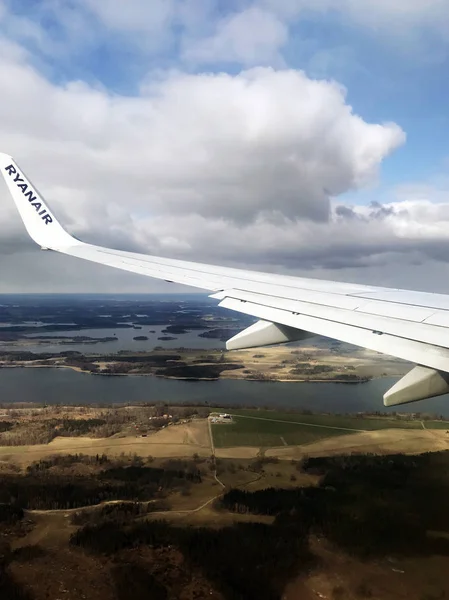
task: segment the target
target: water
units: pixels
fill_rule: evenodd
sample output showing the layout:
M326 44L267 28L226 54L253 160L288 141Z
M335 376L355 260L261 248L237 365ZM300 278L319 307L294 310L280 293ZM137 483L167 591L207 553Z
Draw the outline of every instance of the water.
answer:
M32 341L34 337L44 338L48 336L50 340L56 336L65 336L69 337L84 336L96 338L117 337L117 341L105 342L100 342L93 344L83 342L71 344L60 344L52 342L36 344L31 343L21 347L17 346L13 350L20 349L36 353L43 352L57 353L69 350L92 354L103 354L116 353L122 350L133 351L150 351L159 346L169 349L183 347L195 349L225 349L225 344L219 340L198 337L204 330L193 330L183 334L161 333L168 325L150 326L144 326L140 329L129 328L91 329L60 331L52 333L45 332L27 335L28 340ZM158 340L162 336L176 337L175 340L166 341ZM145 336L149 339L145 341L139 341L132 339L137 336ZM0 342L0 351L12 347Z
M210 403L225 406L239 404L243 406L263 406L308 409L319 412L347 412L374 411L391 412L396 409L383 407L382 394L397 381L393 378L374 379L366 383L354 384L292 382L260 382L224 379L210 382L181 381L147 376L96 376L67 369L45 368L2 368L0 372L0 402L32 402L52 404L80 404L99 403L110 404L119 403L162 402L182 404ZM398 412L431 412L449 417L449 395L434 399L415 403L397 408Z

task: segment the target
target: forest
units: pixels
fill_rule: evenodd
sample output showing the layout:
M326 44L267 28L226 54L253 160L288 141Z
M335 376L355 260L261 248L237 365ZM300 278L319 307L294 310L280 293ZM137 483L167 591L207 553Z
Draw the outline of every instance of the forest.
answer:
M70 546L77 552L83 551L103 564L108 564L117 599L143 600L149 597L162 600L176 597L176 591L200 575L227 600L281 600L287 583L294 577L308 572L319 565L311 540L326 539L330 546L363 561L407 557L449 556L447 501L449 489L449 451L411 456L399 454L386 456L354 455L304 459L293 464L299 472L321 475L319 485L307 487L271 488L254 491L228 488L215 503L216 517L212 527L189 525L186 521L170 523L150 517L153 510L168 510L167 498L170 492L200 483L205 462L169 460L157 468L137 457L119 461L100 454L94 457L79 455L54 457L33 463L24 475L15 474L3 475L0 493L0 525L8 523L10 527L22 522L25 508L70 508L107 499L122 500L115 504L79 509L71 515L71 523L78 528L70 537ZM220 512L269 516L270 522L236 522L230 526L220 526ZM13 592L15 584L6 570L2 576L0 567L0 590ZM78 465L95 470L95 477L72 470ZM260 460L257 470L267 468L267 462ZM18 591L19 600L27 597Z
M429 536L427 531L449 532L449 516L447 510L447 499L449 492L449 451L415 456L395 455L384 456L354 455L307 459L297 465L299 469L309 473L323 476L318 487L283 489L271 488L253 492L235 489L227 492L217 503L218 508L235 512L281 516L286 514L305 530L325 537L351 554L364 558L395 554L415 556L437 554L449 555L449 540L444 536Z
M116 556L125 550L145 546L156 548L176 547L185 559L187 569L199 568L210 582L215 584L225 597L234 600L280 600L287 581L294 575L304 571L313 565L314 559L309 549L307 536L287 517L271 525L256 523L240 523L220 529L200 527L176 527L162 521L151 521L122 525L106 522L93 526L87 525L78 530L71 538L71 543L97 555ZM164 580L160 573L158 584L163 589ZM147 598L143 589L136 599Z
M193 461L167 460L162 467L153 467L143 464L137 457L133 464L120 465L118 459L113 464L103 454L92 457L80 455L71 455L41 460L30 465L25 474L15 473L3 473L0 478L0 502L22 509L37 509L41 510L70 509L92 505L107 501L115 500L145 501L162 499L175 490L187 490L193 485L202 482L201 472ZM97 470L93 478L92 473L73 472L66 467L78 464L97 466Z

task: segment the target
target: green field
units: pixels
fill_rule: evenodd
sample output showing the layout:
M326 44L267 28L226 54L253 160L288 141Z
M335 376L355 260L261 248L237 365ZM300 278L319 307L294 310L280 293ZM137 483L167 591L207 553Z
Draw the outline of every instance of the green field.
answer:
M421 429L422 425L420 420L407 420L379 417L373 418L342 415L308 415L267 410L249 409L234 409L230 412L235 420L233 424L213 424L212 429L215 447L253 446L269 447L287 445L299 445L308 443L332 436L346 435L354 432L396 428L411 429ZM449 428L449 424L436 421L425 421L425 428Z
M422 428L421 421L417 420L407 420L384 417L363 417L347 415L321 414L306 414L267 410L253 409L236 409L229 412L234 415L295 422L300 424L323 425L329 427L336 427L360 430L372 430L396 428L407 428L417 429ZM428 421L429 427L430 429L432 421Z
M235 417L235 422L231 424L212 424L212 430L215 447L251 446L270 447L289 445L299 445L316 441L325 437L341 435L349 432L333 429L326 429L322 427L313 427L301 425L292 422L280 423L267 420L261 420L249 418Z
M449 422L445 421L424 421L424 427L427 429L436 429L449 430Z

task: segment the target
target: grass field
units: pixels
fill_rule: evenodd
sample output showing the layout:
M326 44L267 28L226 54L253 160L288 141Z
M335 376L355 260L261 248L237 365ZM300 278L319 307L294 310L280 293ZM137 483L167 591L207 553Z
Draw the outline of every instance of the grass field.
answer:
M312 427L308 425L299 425L293 422L280 422L263 419L239 417L234 417L234 424L212 424L212 430L215 447L254 446L269 447L287 445L299 445L309 443L327 437L341 435L348 433L347 431L322 427Z
M427 429L432 429L449 430L449 422L447 421L424 421L424 427Z
M307 415L266 410L236 409L231 411L235 422L231 424L213 424L212 429L215 446L219 448L238 446L253 446L266 447L307 444L327 437L346 435L352 432L369 431L384 429L422 429L421 421L411 421L382 417L375 418L339 415ZM426 421L425 425L428 429L446 427L442 422Z
M279 411L252 409L237 409L229 412L244 417L253 417L295 422L297 423L315 425L322 425L328 427L336 427L344 429L367 430L389 429L393 428L410 429L415 429L423 427L420 420L406 420L384 417L362 417L346 415L322 414L314 414L310 415L297 413L290 413ZM440 423L429 421L425 423L431 428L431 423Z

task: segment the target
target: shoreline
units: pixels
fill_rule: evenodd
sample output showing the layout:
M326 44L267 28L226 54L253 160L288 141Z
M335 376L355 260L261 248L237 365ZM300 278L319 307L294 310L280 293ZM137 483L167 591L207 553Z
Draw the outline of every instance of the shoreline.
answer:
M381 375L374 375L357 379L350 380L332 379L333 378L325 379L321 378L319 379L291 378L287 379L277 378L270 379L253 377L249 378L243 377L228 376L224 378L220 377L204 378L182 377L178 377L170 375L158 375L151 373L106 373L89 371L73 365L60 365L56 364L52 365L14 364L0 365L0 369L28 368L29 369L70 369L77 372L96 376L109 377L156 377L162 379L167 379L181 381L195 381L199 382L204 381L210 382L214 381L223 380L250 381L266 383L336 383L353 385L366 383L374 379L381 379L391 377L391 374ZM232 371L227 371L227 373L232 373Z

